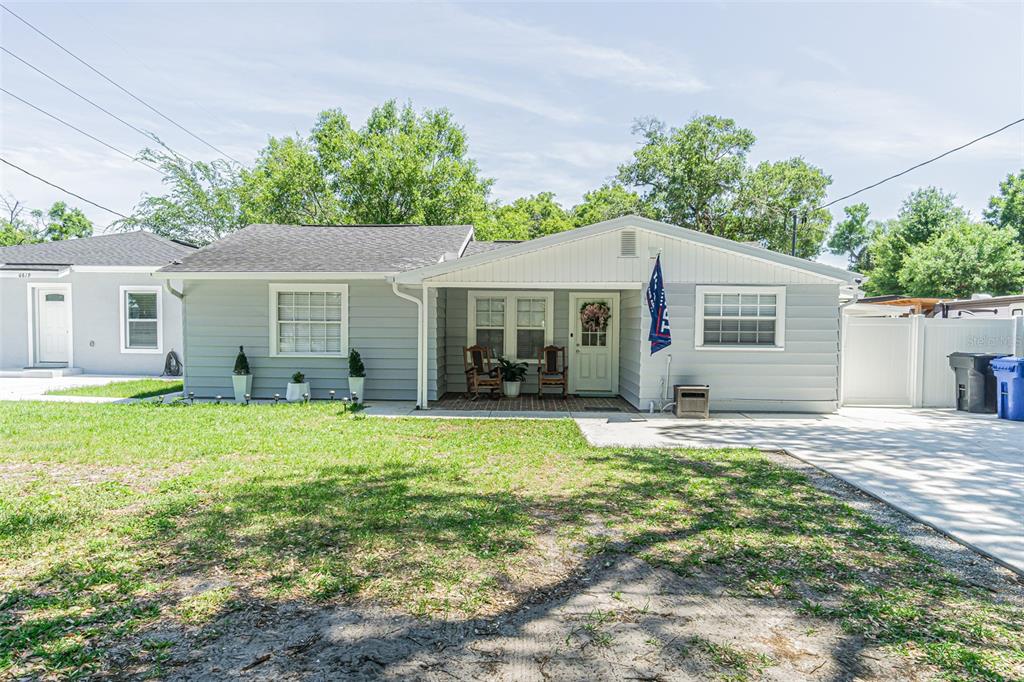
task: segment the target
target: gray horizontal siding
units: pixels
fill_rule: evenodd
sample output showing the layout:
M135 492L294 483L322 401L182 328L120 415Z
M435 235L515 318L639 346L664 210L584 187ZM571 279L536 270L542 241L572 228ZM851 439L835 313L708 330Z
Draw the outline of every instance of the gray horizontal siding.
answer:
M779 351L698 350L694 349L695 299L695 284L668 283L667 288L673 344L652 357L646 347L641 349L640 407L644 409L651 400L660 402L667 355L672 354L671 383L710 384L713 410L741 411L791 411L830 412L836 409L838 401L839 316L837 284L790 284L786 289L785 350ZM650 323L649 311L641 306L641 333Z
M231 371L239 345L244 345L253 375L253 395L264 399L284 392L293 372L300 370L305 373L314 398L327 398L329 390L336 390L339 396L348 394L347 358L269 357L269 280L188 280L185 286L184 324L186 356L185 367L186 389L201 397L232 396ZM349 346L359 351L367 368L366 399L414 400L416 391L417 312L414 304L394 295L389 284L382 282L353 281L349 283Z

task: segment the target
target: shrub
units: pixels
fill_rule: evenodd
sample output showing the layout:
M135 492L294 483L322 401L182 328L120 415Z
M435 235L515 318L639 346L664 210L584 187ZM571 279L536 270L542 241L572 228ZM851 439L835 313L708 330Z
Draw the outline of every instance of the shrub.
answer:
M238 375L248 375L251 373L247 358L244 352L243 346L239 346L239 351L235 361L233 374Z
M358 351L351 349L348 358L349 372L349 376L356 378L365 377L365 366Z

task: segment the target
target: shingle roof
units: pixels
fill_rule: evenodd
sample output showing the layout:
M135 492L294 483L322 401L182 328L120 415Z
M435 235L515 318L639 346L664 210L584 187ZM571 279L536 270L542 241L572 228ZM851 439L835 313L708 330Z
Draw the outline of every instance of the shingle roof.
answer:
M0 247L0 264L13 265L145 266L163 266L196 250L192 247L174 242L145 231L136 231L95 236L84 238Z
M353 225L323 226L255 224L251 225L197 251L177 263L163 267L162 272L398 272L438 263L446 253L459 253L474 229L469 225L430 226L410 225Z
M504 241L470 241L463 254L463 257L494 250L512 245L521 242L517 241L508 240Z

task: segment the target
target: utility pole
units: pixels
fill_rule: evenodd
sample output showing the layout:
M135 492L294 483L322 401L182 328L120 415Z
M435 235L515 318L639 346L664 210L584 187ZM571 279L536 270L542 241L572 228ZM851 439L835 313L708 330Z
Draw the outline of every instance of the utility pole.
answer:
M792 216L792 231L791 254L792 256L796 256L797 246L797 234L798 216L798 212L795 208L791 210Z

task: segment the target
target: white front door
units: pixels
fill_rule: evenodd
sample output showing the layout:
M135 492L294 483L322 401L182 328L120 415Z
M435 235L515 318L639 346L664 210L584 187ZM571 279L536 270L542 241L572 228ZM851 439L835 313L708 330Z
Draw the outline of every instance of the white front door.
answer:
M70 333L68 308L69 304L66 288L37 288L36 293L36 362L41 364L46 363L69 363L69 339Z
M570 381L569 388L570 392L587 393L614 394L618 392L618 377L619 295L615 293L608 294L592 293L570 293L570 348L569 367Z

